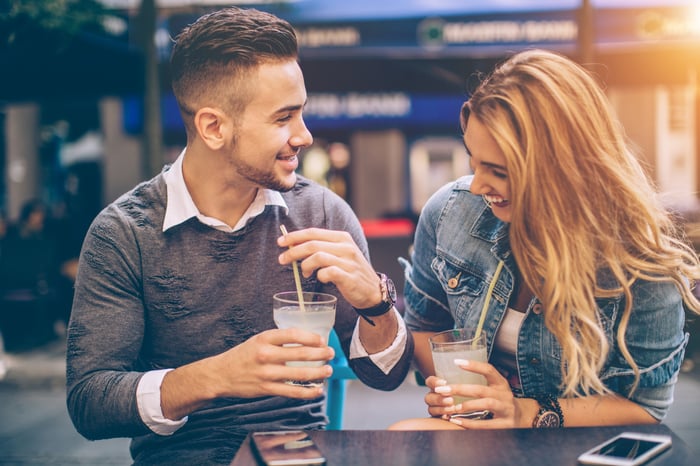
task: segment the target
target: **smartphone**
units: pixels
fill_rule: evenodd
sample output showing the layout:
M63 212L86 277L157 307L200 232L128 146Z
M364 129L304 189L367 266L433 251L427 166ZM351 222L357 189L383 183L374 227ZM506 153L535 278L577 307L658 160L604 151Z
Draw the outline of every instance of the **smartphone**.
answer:
M580 455L578 458L579 463L584 464L598 465L629 466L640 465L648 461L670 447L672 441L670 436L666 435L658 435L629 432L624 432L600 444Z
M254 432L251 438L253 450L261 464L267 466L326 465L326 460L316 445L306 432L299 430L286 431Z

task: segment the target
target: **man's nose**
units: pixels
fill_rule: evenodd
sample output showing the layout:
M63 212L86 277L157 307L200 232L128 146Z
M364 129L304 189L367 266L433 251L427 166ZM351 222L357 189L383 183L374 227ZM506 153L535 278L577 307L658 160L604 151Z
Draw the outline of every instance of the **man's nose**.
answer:
M312 135L306 126L302 119L299 124L291 138L289 142L291 146L300 148L304 148L310 146L313 142L313 137Z

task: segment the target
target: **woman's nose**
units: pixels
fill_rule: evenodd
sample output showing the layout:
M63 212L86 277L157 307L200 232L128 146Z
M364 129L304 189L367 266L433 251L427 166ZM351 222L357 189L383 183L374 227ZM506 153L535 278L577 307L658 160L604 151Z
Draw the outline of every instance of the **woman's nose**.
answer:
M483 180L483 178L477 171L473 171L472 179L470 187L470 191L474 194L479 195L488 193L487 187Z

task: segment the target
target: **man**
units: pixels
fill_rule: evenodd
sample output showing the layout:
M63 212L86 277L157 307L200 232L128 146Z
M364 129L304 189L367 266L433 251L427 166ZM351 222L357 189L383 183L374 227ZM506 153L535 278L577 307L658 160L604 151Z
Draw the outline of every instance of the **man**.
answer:
M389 296L391 285L373 270L359 223L348 205L330 191L295 175L299 151L313 142L301 116L307 96L297 58L297 42L292 27L282 19L254 10L228 8L204 16L179 34L171 56L173 88L187 131L187 147L173 165L109 205L93 222L82 249L69 331L67 361L68 407L77 430L87 438L132 437L131 452L136 464L170 463L189 464L229 463L247 432L256 430L324 428L323 387L310 388L284 383L288 380L310 381L331 376L331 367L285 367L286 360L331 360L333 352L319 335L298 329L276 330L272 316L272 297L275 292L295 290L292 261L299 261L304 290L329 292L339 297L335 329L359 379L376 389L393 390L405 379L414 346ZM290 233L282 237L279 226L284 225Z

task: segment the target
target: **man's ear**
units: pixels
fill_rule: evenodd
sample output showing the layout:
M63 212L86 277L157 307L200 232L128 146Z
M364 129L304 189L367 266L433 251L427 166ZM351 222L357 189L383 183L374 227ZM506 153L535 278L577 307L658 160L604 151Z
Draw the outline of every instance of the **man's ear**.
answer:
M218 150L225 144L228 137L227 133L230 129L229 120L225 113L219 108L203 107L194 115L194 124L199 136L208 147L213 150Z

